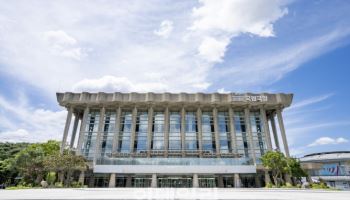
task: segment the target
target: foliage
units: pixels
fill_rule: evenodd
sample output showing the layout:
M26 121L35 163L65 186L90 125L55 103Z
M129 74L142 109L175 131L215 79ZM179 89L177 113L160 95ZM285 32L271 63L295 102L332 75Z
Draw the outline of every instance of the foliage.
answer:
M261 158L264 167L265 167L271 171L274 181L275 184L278 188L281 184L281 182L283 173L288 172L288 169L287 160L283 153L279 152L271 151L266 152Z
M301 177L307 176L307 174L301 167L301 165L299 161L295 158L289 158L285 157L283 153L274 151L270 151L265 154L261 158L263 166L270 170L272 173L273 178L276 186L279 187L282 185L282 178L283 174L288 174L299 181L300 183ZM287 184L283 187L291 187L293 186L289 183L285 183Z
M46 170L51 171L57 172L59 174L63 174L63 177L65 177L65 181L64 182L65 186L70 186L71 179L71 175L72 177L74 171L79 170L85 170L87 166L86 161L84 157L75 155L73 152L67 150L62 154L58 154L52 155L46 158L44 162L45 168Z
M15 155L29 145L28 143L10 143L6 142L8 143L0 143L0 184L6 183L8 185L14 184L16 179L15 179L18 175L18 171L15 167L14 160L15 162Z
M287 161L288 166L291 176L295 178L300 182L302 177L306 177L307 175L307 173L302 169L299 161L295 158L288 158Z
M327 183L321 182L319 183L312 183L311 186L312 189L329 189L329 187L325 184Z
M30 144L26 143L10 143L8 142L4 143L0 142L0 161L2 161L11 158L15 157L15 155L23 149L27 147Z
M46 179L47 183L51 186L55 183L56 179L56 173L54 172L48 172L46 176Z
M15 157L15 162L16 167L23 178L23 181L28 182L34 183L38 185L43 178L46 172L44 165L44 161L46 157L55 155L59 154L59 143L56 141L49 141L46 143L42 143L32 144L27 147L19 152Z

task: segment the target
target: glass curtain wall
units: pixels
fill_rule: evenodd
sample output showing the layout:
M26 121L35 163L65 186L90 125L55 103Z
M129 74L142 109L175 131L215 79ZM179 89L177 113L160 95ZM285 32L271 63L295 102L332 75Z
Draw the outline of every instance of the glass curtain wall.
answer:
M218 128L220 144L220 152L223 153L229 153L231 150L231 142L229 130L229 121L228 112L218 112Z
M198 142L197 137L198 129L197 125L196 112L186 112L185 117L185 149L189 151L196 151L198 148Z
M170 151L180 151L181 149L181 116L179 112L170 112L169 117L169 147L168 147Z
M102 138L101 143L101 156L104 156L112 153L113 139L115 131L116 116L116 112L111 110L107 110L104 117L104 126Z
M88 117L85 129L84 130L84 140L81 151L84 156L89 160L93 158L94 157L96 140L98 130L100 115L100 111L98 110L91 110L88 115Z
M120 122L121 120L119 138L118 137L119 142L119 149L118 147L119 152L124 153L130 153L130 142L132 127L132 115L131 111L123 111L121 115L121 117Z
M242 111L235 111L234 114L234 122L236 134L237 152L239 154L245 157L249 157L249 149L248 136L246 132L246 126L244 112Z
M261 157L266 151L267 148L266 147L265 140L266 142L265 135L263 130L263 126L260 113L259 111L252 111L254 112L250 112L250 121L252 133L252 137L254 146L254 152L257 158Z
M148 112L146 111L140 111L137 113L136 126L135 132L136 132L134 147L138 153L141 152L145 152L147 149L147 144L148 126Z
M214 125L212 112L203 112L202 115L202 143L203 147L202 148L204 152L216 153L216 150L215 138Z
M164 112L154 112L152 132L153 132L153 138L151 146L152 150L164 150Z

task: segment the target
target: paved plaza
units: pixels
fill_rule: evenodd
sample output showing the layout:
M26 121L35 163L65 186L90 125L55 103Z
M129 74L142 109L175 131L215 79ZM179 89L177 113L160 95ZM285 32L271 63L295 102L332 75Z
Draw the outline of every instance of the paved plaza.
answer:
M36 189L14 190L0 190L0 199L258 199L281 200L294 200L298 199L303 200L350 200L350 191L336 191L314 190L300 190L266 189L249 189L217 188L115 188L111 189L105 188L88 188L84 189Z

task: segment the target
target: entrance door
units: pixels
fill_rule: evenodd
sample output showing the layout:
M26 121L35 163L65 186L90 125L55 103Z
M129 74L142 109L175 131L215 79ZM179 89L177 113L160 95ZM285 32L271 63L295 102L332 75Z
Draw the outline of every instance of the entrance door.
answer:
M181 188L192 187L192 178L176 177L161 177L163 178L158 178L158 187L161 187L166 188L164 187L171 188Z
M216 187L216 185L215 178L213 177L209 177L211 178L199 178L199 187L207 188L211 188Z

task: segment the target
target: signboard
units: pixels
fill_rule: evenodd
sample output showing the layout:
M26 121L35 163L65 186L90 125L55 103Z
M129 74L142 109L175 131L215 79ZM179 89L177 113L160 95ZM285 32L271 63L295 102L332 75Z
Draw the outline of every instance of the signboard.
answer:
M320 175L323 176L335 176L339 175L339 165L335 163L333 164L325 164L323 165L321 170L320 171Z
M240 95L232 94L232 101L239 102L266 102L268 101L268 97L265 95L250 95L246 96L244 95Z

